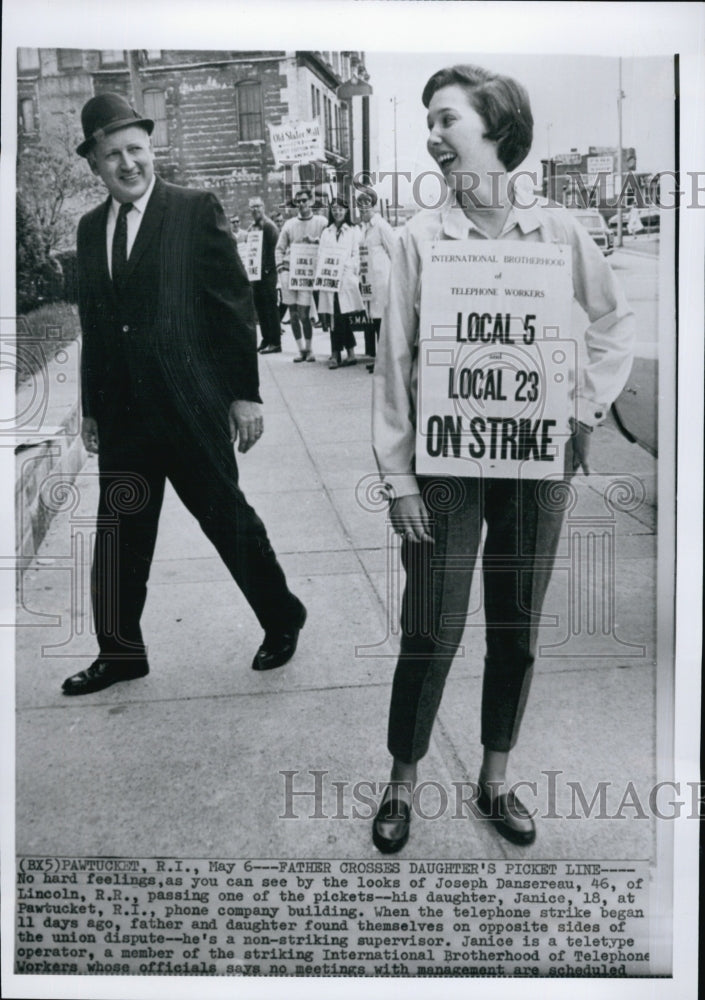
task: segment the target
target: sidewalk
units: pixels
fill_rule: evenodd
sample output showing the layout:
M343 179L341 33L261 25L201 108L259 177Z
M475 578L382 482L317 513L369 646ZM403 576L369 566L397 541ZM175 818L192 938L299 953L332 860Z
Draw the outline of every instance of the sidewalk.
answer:
M318 364L292 365L293 343L287 328L284 353L263 358L260 363L266 427L264 438L239 461L243 490L264 521L293 589L310 609L296 656L287 667L260 675L249 668L262 636L255 618L200 529L169 490L165 502L144 622L152 669L148 677L74 700L61 696L62 678L89 664L96 653L89 613L89 555L97 495L97 460L89 458L24 577L17 635L17 851L36 854L213 857L374 858L369 819L350 819L354 781L383 782L387 775L386 720L397 643L400 584L396 543L389 549L385 510L374 503L375 470L369 443L371 379L363 364L331 372L323 361L328 352L318 332ZM654 778L656 622L655 462L607 426L594 433L592 467L605 473L630 475L633 488L646 490L640 505L625 486L615 498L626 511L610 511L602 497L612 479L596 474L577 480L578 502L569 519L546 604L547 628L520 739L509 776L546 785L545 770L558 770L558 811L571 812L570 780L582 782L589 803L599 782L613 782L607 801L613 814L630 779L645 804ZM415 819L405 858L528 857L653 858L653 823L635 820L632 808L620 819L539 822L538 840L529 850L514 848L477 820L454 818L454 799L438 821ZM420 775L453 791L452 782L475 781L480 763L479 714L483 645L481 595L475 587L463 654L452 669L429 753ZM585 571L577 575L582 593L571 595L569 570L581 526L590 525L601 575L590 604ZM284 770L296 792L314 789L313 771L323 771L326 816L336 814L336 782L345 782L343 818L306 818L314 812L313 796L291 798L287 820ZM439 809L438 787L423 802L428 814ZM615 553L614 587L608 566ZM608 627L613 595L615 625Z

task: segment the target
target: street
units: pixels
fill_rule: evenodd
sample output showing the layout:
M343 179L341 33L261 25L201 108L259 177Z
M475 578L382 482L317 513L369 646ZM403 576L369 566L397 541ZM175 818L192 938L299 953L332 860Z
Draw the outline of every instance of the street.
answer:
M644 242L626 237L623 249L617 249L609 259L614 272L622 283L627 298L636 315L637 344L635 353L636 357L654 360L658 357L658 315L659 259L652 251L656 242L653 237Z

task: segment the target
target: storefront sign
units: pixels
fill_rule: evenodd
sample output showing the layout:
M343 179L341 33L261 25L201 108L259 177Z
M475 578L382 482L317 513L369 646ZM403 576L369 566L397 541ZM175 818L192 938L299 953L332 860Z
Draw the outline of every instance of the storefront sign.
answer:
M587 159L587 173L591 175L595 175L603 173L611 175L614 171L614 157L611 155L604 155L602 156L589 156Z
M538 479L562 474L565 443L569 434L570 388L578 357L570 328L572 301L571 249L566 245L476 240L435 242L425 247L421 296L416 464L418 474Z
M325 160L322 135L320 121L313 120L308 122L300 121L288 122L278 126L268 125L272 150L277 168L285 164L306 164L316 160Z

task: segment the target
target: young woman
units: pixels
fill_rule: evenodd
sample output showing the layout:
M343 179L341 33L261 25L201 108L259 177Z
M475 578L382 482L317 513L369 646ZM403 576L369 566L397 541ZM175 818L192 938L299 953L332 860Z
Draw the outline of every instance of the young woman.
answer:
M339 291L333 293L321 290L319 297L318 309L324 328L330 330L331 342L331 359L328 367L335 370L342 365L356 365L355 349L356 343L350 324L350 315L362 310L363 306L359 288L359 264L358 235L351 223L347 202L339 198L330 203L329 224L321 235L319 253L324 253L327 248L343 250L345 259ZM342 351L346 350L346 360L342 360Z
M369 187L360 191L357 197L357 206L360 213L361 223L360 247L366 247L369 256L368 269L368 278L371 290L371 298L367 303L367 311L371 321L370 332L365 337L365 347L367 355L374 358L376 354L376 344L379 338L381 321L386 303L391 257L395 239L394 230L384 218L374 211L378 198L376 192ZM371 364L368 368L371 372L375 366Z
M448 672L462 635L476 555L484 525L483 591L487 644L481 706L482 758L477 805L505 838L522 845L534 842L534 820L505 782L509 753L514 747L529 690L536 649L537 627L561 528L563 511L542 499L540 480L463 478L454 481L455 501L448 504L448 480L416 477L414 467L420 293L423 283L422 247L433 240L507 240L515 244L558 243L571 248L574 295L591 320L584 335L588 361L575 378L573 433L566 450L566 478L581 466L586 470L590 432L604 417L629 375L633 342L633 316L603 256L586 231L563 208L543 206L512 196L511 174L527 156L532 142L533 122L528 94L516 81L473 66L454 66L433 74L421 96L428 113L428 149L449 187L448 199L440 209L421 211L405 225L393 254L387 311L379 346L374 388L373 443L378 465L392 493L390 514L394 529L402 538L402 557L407 573L402 613L402 639L390 704L388 746L393 758L391 778L373 825L373 841L384 853L399 850L408 838L418 762L426 753ZM445 503L437 500L445 487Z

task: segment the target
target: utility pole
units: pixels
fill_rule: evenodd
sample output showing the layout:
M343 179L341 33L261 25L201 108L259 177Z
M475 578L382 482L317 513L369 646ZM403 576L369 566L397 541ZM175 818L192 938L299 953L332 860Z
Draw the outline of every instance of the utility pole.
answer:
M394 206L395 226L396 228L398 225L398 163L397 140L397 109L398 101L396 97L392 97L391 100L393 104L393 124L394 146L394 185L393 190L395 194Z
M617 107L618 109L618 155L617 160L618 174L620 190L617 194L617 224L616 247L623 247L623 221L621 197L620 196L623 185L622 181L623 161L622 138L622 102L625 97L622 87L622 58L620 57L618 61L619 71Z

